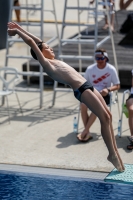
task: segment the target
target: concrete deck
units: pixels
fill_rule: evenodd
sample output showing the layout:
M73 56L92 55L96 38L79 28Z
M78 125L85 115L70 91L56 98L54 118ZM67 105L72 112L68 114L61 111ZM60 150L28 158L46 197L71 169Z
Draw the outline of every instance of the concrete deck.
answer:
M14 94L9 97L9 103L11 110L11 122L9 125L6 105L0 108L0 147L0 164L7 164L32 166L65 169L72 169L105 172L109 172L114 168L112 164L107 161L108 152L100 133L100 125L98 119L91 128L93 139L87 143L80 143L73 132L73 120L74 116L77 116L79 103L74 97L72 93L57 93L57 96L55 106L51 108L53 92L51 88L46 88L45 86L44 93L43 109L39 109L39 93L23 92L18 92L19 97L23 108L23 117L18 109L18 105ZM133 157L133 152L126 150L126 145L129 143L127 137L130 133L127 119L123 115L123 129L122 138L117 138L117 127L119 118L117 108L117 104L112 105L113 125L117 143L118 149L124 163L133 164L132 155ZM12 52L24 53L26 49L25 45L21 44L15 44L11 49ZM17 68L21 71L23 60L11 60L9 65ZM4 66L5 54L5 50L1 50L0 53L1 60L0 61L0 67ZM120 90L119 95L119 101L121 106L123 90ZM27 83L21 79L20 84L21 87L27 87ZM82 121L80 118L79 131L82 131L83 127ZM30 88L38 86L30 84ZM62 8L58 8L58 11Z
M44 90L44 101L43 108L39 110L39 97L38 93L30 93L20 92L18 93L23 107L23 117L20 112L19 113L17 102L14 95L9 96L9 101L11 109L11 124L8 124L7 110L5 107L1 107L1 115L0 119L1 123L0 140L0 163L11 164L46 167L68 169L72 169L96 171L107 172L111 171L113 167L106 159L108 153L106 147L100 134L100 127L98 119L92 127L91 131L93 138L91 141L85 144L78 141L75 134L73 132L73 120L74 116L77 116L78 110L77 110L79 103L74 97L72 93L57 93L56 105L52 108L48 108L51 104L52 96L53 92L51 91ZM126 145L129 143L127 137L130 133L128 127L127 119L123 115L123 131L122 138L117 138L117 127L118 119L117 104L112 106L113 120L113 124L117 142L118 148L124 163L133 164L132 159L131 159L133 152L126 150ZM80 120L79 130L83 129L82 121ZM119 100L121 103L122 90L119 94Z

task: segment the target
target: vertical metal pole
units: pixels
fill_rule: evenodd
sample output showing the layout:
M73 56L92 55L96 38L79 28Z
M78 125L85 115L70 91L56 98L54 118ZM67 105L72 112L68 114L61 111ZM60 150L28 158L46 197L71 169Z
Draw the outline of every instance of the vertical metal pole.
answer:
M8 39L9 37L7 32L6 48L6 52L5 59L5 68L8 64L8 59L7 55L9 54L9 44ZM12 11L14 2L15 1L11 0L10 3L9 17L8 21L10 22L12 18ZM5 101L5 97L3 95L1 104L4 105ZM6 79L6 74L4 74L4 78ZM3 87L4 87L4 86L3 85Z
M109 28L111 39L113 53L115 66L118 73L118 66L116 54L114 42L113 34L111 28L111 24L110 20L111 22L110 17L110 11L109 6L107 0L105 0L107 15L108 22L109 24Z
M62 53L62 44L61 40L63 39L65 24L66 10L67 4L67 0L65 0L64 6L64 10L63 15L62 24L61 33L59 39L59 46L58 53L58 57L59 59L59 55L63 54ZM55 103L56 93L56 89L58 85L58 82L56 81L54 81L53 96L52 105L53 107Z
M80 10L78 9L78 35L80 36L80 31L81 33L80 26ZM82 61L83 60L79 59L79 72L82 72ZM79 42L78 47L79 56L81 56L81 45ZM78 7L79 8L80 7L79 0L77 0ZM78 37L79 40L81 38L79 37Z
M8 39L9 37L7 33L6 49L6 53L5 60L5 66L9 65L8 64L8 59L7 55L9 54L9 44ZM8 20L9 22L12 21L12 13L14 2L15 1L11 0L10 5L9 18Z
M8 37L9 37L7 33L6 47L6 51L5 62L5 66L9 65L8 64L8 57L7 56L9 52L9 46ZM8 22L9 20L9 23L12 19L12 11L14 2L15 1L11 0L10 5L9 18Z
M59 46L58 57L61 53L62 55L62 45L61 40L63 39L64 33L65 24L66 10L67 4L67 0L65 0L64 9L62 22L62 26L60 38L59 42Z
M111 22L110 17L110 11L109 6L107 0L105 0L106 9L108 22L109 24L109 30L111 38L112 47L114 59L115 67L117 71L118 75L119 75L118 69L118 65L117 60L115 48L113 34L111 29L111 25L110 20ZM120 111L119 100L119 98L117 102L118 106L118 111L119 117L120 119ZM117 93L117 97L118 99L118 95Z
M59 33L57 21L56 11L55 6L54 0L52 0L54 13L55 19L56 30L58 41L58 46L59 44Z
M56 89L58 85L58 82L56 81L54 81L54 85L53 94L52 106L54 106L55 102L56 94Z
M28 58L27 62L26 67L27 65L27 72L31 71L30 70L30 62ZM26 21L28 25L28 20L29 22L28 17L28 10L26 10ZM30 84L30 76L27 76L27 83L29 87ZM27 44L27 55L29 55L29 47ZM26 0L26 7L28 7L28 0ZM27 31L29 31L29 26L26 27Z
M43 101L43 97L44 83L43 69L41 65L40 66L40 108L42 108ZM43 42L43 34L44 36L43 31L43 15L44 17L43 13L44 5L44 0L41 0L41 39Z
M95 5L95 34L94 32L95 36L95 40L94 49L94 55L95 53L95 51L97 47L98 39L98 0L96 0ZM94 63L95 61L95 56L94 57Z

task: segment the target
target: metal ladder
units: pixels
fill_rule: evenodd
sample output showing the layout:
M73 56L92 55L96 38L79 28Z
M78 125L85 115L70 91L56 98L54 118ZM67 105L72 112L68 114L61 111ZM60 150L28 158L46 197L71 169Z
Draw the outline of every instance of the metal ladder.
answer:
M11 2L11 6L9 17L9 21L13 20L12 19L12 14L14 10L14 9L19 10L25 10L26 12L26 18L25 22L21 22L20 25L23 25L27 27L27 32L29 27L29 26L38 27L40 28L40 35L37 37L41 38L42 42L44 39L43 29L44 19L44 12L51 12L54 14L57 36L55 36L47 41L46 42L48 45L56 39L59 39L59 35L56 16L54 0L52 0L53 10L44 10L44 0L40 0L40 1L37 6L32 5L27 1L29 0L25 0L25 4L22 4L22 6L14 6L13 3L14 3L13 0ZM23 40L19 38L15 39L8 36L7 37L6 50L5 63L5 67L9 65L8 64L9 59L27 59L27 72L18 72L19 75L23 75L28 77L27 78L28 86L30 83L30 78L31 76L35 76L39 77L39 80L40 84L39 89L36 89L26 88L26 91L24 88L20 89L19 90L19 91L38 92L40 93L40 108L42 107L43 103L43 99L44 81L44 75L48 75L45 73L43 73L43 69L39 63L39 72L30 71L30 69L29 62L32 57L29 54L29 48L27 45L27 54L26 56L20 55L21 56L12 55L10 54L9 49L11 43L13 44L17 42L23 42ZM40 13L40 21L36 22L29 22L29 11L34 11L32 12L39 11ZM4 100L3 98L3 102L4 104Z
M111 29L109 29L109 31L107 35L103 36L98 36L98 22L99 10L98 10L100 5L106 5L106 8L108 8L110 6L107 0L104 1L106 2L95 0L95 5L92 7L89 6L85 7L80 6L80 0L77 0L77 6L67 6L68 0L65 0L63 18L62 23L62 27L60 39L59 52L58 58L61 60L79 60L79 74L80 72L83 76L84 74L82 70L82 61L85 60L91 60L93 63L95 60L94 53L96 49L97 48L104 44L105 42L111 38L112 42L113 42ZM74 37L68 39L64 39L64 30L66 26L77 26L78 28L78 34ZM94 19L94 24L86 23L87 22L82 23L80 19L80 16L83 11L87 11L88 12L90 11L94 13L96 15L93 15ZM78 46L78 55L67 55L63 54L63 48L65 45L69 45L72 44L77 44ZM79 22L71 23L66 22L66 14L67 10L76 10L77 12L78 21ZM58 86L58 82L55 81L54 84L53 95L52 106L54 106L56 97L56 92L72 92L74 91L70 88L59 88ZM88 45L92 45L91 46L93 50L91 55L87 55L87 56L82 55L82 44L87 44L89 48L90 46ZM94 28L94 35L82 35L81 28L82 27L88 29L93 26ZM108 18L110 21L109 12L111 12L107 9L106 10L108 13ZM115 50L113 47L114 55L116 58ZM117 61L115 57L115 63L117 67Z

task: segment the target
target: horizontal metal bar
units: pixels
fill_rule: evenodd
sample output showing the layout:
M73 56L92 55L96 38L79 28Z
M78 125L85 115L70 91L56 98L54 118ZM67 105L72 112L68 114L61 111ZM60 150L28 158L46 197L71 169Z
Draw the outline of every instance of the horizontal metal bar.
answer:
M8 38L8 42L24 42L21 38L17 39L16 37L16 39L10 38Z
M88 16L91 18L94 18L95 14L96 16L95 12L89 12ZM105 13L105 11L98 11L97 14L98 16L106 14ZM90 16L91 15L93 16Z
M42 10L42 7L36 7L30 6L32 7L26 6L13 6L12 9L15 10L13 9L18 10Z
M30 76L34 76L38 77L42 74L40 72L36 72L30 71L28 72L18 72L19 75ZM42 73L44 75L48 75L46 73Z
M38 11L42 10L42 7L30 6L13 6L12 9L15 10L13 9L18 10L34 10L32 11L37 10L35 11L40 10ZM52 13L56 12L53 10L49 10L43 9L44 12L54 12Z
M81 24L77 23L63 23L63 26L89 26L87 27L92 26L96 25L94 24L92 24L80 23Z
M39 77L40 76L40 72L29 71L27 72L18 72L18 75L28 76L33 77L31 76ZM13 72L8 72L5 74L16 74ZM48 74L43 72L42 74L48 76ZM82 75L84 75L84 72L78 72Z
M55 13L55 10L48 10L45 9L42 11L47 12L51 12Z
M82 40L83 38L88 39L95 39L95 35L80 35L80 39L82 36ZM99 38L105 38L106 36L105 35L101 36L97 35L97 38L101 39ZM72 39L74 39L73 37Z
M72 40L77 39L81 37L81 34L80 34L78 35L77 35L70 40ZM68 43L65 42L61 44L63 45L62 46L66 45Z
M68 92L72 92L74 91L70 88L55 88L54 91L65 92L63 91Z
M106 6L106 2L98 2L99 5ZM107 3L108 6L112 6L113 4L109 2L107 2Z
M66 7L66 9L70 9L79 10L89 10L87 11L92 10L96 10L96 8L84 7L68 7L70 6Z
M95 40L93 39L63 39L61 40L62 44L64 42L71 44L85 44L89 43L90 45L90 43L94 44Z
M84 39L82 38L89 39L95 39L95 35L82 35L81 32L79 36L78 34L76 37L71 38L71 40L80 38ZM101 39L99 38L105 38L107 36L105 35L101 36L97 35L97 38Z
M67 59L71 59L75 60L79 59L84 60L94 60L94 57L92 56L83 56L69 55L59 55L59 59L60 58L64 59L62 58Z
M106 14L107 13L109 12L105 10L103 11L98 11L97 14L98 16L102 16ZM95 12L90 12L92 13L89 12L88 14L89 18L94 18L95 14L96 16ZM110 14L114 14L116 12L114 11L109 11ZM91 16L90 17L90 15L91 15Z
M38 19L34 19L36 18L32 19L34 18L30 19L29 20L28 18L28 22L34 23L37 23L42 22ZM55 23L55 20L43 20L44 23ZM79 23L76 21L66 20L65 24L66 23L71 23L69 24L73 23L75 24ZM27 20L27 19L23 18L21 20L21 24L22 22L26 22ZM58 20L56 21L58 24L62 24L62 20ZM84 21L80 21L81 24L85 24L87 22ZM16 18L13 18L13 21L16 21Z
M40 76L40 72L33 72L29 71L31 72L18 72L19 75L30 76ZM46 73L42 73L43 75L47 75L48 76Z
M30 22L21 22L18 24L25 26L41 26L42 25L41 22L36 23L32 22L34 23Z
M33 57L29 56L16 56L10 55L6 55L7 58L12 58L25 59L31 59Z
M45 75L49 76L45 73L36 72L32 71L27 71L29 72L18 72L19 75L29 76L33 77L32 76L40 77L39 76L43 74L44 75ZM16 74L13 72L7 72L9 73L5 73L8 74Z
M27 88L28 87L24 88L21 88L15 87L15 90L21 92L41 92L41 90L39 89Z

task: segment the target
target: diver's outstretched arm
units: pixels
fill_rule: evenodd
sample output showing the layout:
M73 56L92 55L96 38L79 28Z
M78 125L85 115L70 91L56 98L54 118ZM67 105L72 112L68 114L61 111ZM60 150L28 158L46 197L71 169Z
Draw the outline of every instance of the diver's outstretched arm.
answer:
M9 29L17 29L24 33L30 37L36 42L34 43L42 42L42 40L29 32L23 29L21 26L14 22L9 22L7 25Z
M12 29L8 29L7 32L8 30L8 35L13 36L15 36L17 34L21 37L26 44L32 48L36 55L38 59L38 60L44 69L46 68L50 68L51 66L50 61L49 63L48 59L46 59L42 53L33 39L29 36L20 30L19 30L16 28Z

